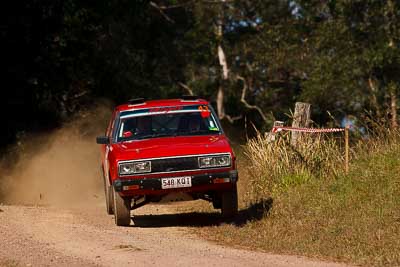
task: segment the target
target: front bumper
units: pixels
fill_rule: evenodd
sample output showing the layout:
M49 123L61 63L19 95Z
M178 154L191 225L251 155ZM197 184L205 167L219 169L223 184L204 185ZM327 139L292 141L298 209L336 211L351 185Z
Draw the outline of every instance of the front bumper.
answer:
M123 187L137 186L139 190L150 190L154 191L157 190L170 190L168 189L162 189L161 184L161 179L169 177L160 177L162 178L130 179L118 179L113 182L113 186L117 192L124 192ZM211 173L191 175L192 177L192 187L188 188L183 188L186 190L190 190L190 188L194 188L200 186L210 185L214 184L214 179L221 178L229 178L230 183L236 183L238 179L238 174L237 170L232 170L228 172L216 173ZM187 176L185 175L179 175L182 176Z

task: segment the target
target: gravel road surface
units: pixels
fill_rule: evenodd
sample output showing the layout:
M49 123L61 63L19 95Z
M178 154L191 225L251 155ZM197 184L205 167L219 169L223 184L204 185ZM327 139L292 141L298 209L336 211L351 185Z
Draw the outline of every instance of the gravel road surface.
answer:
M136 211L131 227L115 227L112 216L106 215L102 201L97 205L84 208L60 208L36 206L0 206L0 265L7 266L250 266L343 266L335 263L321 262L301 257L281 255L275 255L231 248L214 244L199 238L193 232L196 228L184 226L187 215L177 213L175 205L148 205L141 208Z

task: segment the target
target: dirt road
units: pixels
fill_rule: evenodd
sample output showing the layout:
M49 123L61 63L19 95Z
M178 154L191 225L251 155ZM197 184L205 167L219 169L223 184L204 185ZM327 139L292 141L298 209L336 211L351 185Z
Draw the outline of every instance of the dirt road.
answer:
M199 239L193 232L196 228L183 226L188 218L187 214L176 214L175 205L149 205L137 210L131 227L116 227L111 216L106 216L101 199L98 204L89 208L75 208L64 209L47 207L23 206L0 206L0 265L11 266L179 266L341 266L337 264L320 262L293 256L283 256L235 249L221 246ZM190 223L200 228L206 218L200 215Z

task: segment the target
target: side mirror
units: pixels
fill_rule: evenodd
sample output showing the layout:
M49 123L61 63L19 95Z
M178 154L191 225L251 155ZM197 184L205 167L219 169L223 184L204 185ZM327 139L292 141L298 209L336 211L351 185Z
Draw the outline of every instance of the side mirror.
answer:
M96 143L99 144L104 144L106 145L110 143L109 137L107 136L98 136L96 139Z

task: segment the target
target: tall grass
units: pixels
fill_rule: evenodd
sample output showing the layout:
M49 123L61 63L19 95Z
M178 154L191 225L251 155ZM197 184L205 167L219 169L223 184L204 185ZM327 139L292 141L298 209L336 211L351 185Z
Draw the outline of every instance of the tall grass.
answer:
M302 255L366 266L400 266L400 132L384 130L371 135L366 139L356 139L352 136L350 170L348 174L344 173L343 160L343 137L339 134L322 136L310 135L299 146L293 147L289 144L288 135L280 135L273 143L268 136L260 134L257 138L250 140L245 148L250 162L246 162L247 170L252 174L246 176L241 173L241 178L247 178L252 188L246 187L250 194L245 197L256 196L260 198L273 197L273 204L262 217L248 221L244 224L202 228L201 233L208 238L222 243L264 250L273 253ZM258 200L248 199L247 202L262 203Z
M354 159L364 158L366 155L370 155L378 153L384 153L387 151L392 151L397 149L400 144L400 130L398 129L393 130L389 129L383 129L370 134L368 138L360 139L354 144L353 151L352 155Z
M308 181L313 178L332 177L336 176L341 173L344 167L344 156L343 141L340 135L331 135L317 134L303 135L300 141L294 146L290 144L290 134L276 135L274 141L271 140L270 134L261 134L259 133L256 138L249 140L245 148L245 153L251 162L252 168L249 169L251 178L251 192L257 197L262 197L267 195L271 195L274 191L284 189L297 184L301 184Z

